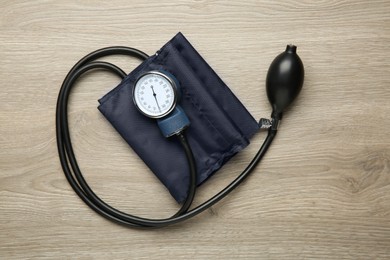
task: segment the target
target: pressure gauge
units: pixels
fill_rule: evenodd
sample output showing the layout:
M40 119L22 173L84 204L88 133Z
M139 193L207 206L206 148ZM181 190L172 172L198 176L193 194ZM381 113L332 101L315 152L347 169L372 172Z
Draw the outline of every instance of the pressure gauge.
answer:
M138 78L133 89L133 100L136 106L141 113L148 117L153 118L161 118L169 114L175 107L177 100L177 87L175 81L168 76L164 73L159 71L149 71Z

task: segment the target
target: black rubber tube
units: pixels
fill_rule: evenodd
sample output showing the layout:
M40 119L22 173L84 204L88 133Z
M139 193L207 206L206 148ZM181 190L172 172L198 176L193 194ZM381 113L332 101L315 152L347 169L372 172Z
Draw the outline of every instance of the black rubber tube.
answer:
M139 217L128 214L118 210L107 204L94 193L85 180L78 166L73 150L69 130L67 116L68 98L74 83L80 75L88 71L94 69L106 69L116 74L122 78L126 76L125 72L113 64L94 60L108 55L119 54L128 55L142 59L149 57L144 53L136 49L125 47L108 47L91 53L80 60L70 71L66 77L60 90L57 102L56 123L57 144L61 164L66 177L71 186L80 198L92 209L107 219L126 226L148 228L162 227L181 222L190 218L204 211L222 199L232 191L246 179L255 168L265 154L277 132L275 127L269 129L267 137L258 152L243 172L225 188L217 194L205 202L188 212L194 197L196 188L196 170L195 163L191 149L183 133L179 134L178 137L183 147L190 169L190 174L189 195L179 211L170 218L160 219L152 219ZM275 126L279 123L274 120Z

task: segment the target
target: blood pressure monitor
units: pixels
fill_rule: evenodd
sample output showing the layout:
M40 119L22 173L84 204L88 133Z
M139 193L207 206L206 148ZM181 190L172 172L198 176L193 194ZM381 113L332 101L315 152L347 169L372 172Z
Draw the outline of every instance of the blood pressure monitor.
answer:
M69 183L80 198L92 209L107 219L125 226L143 228L156 228L178 223L191 218L206 210L225 197L238 186L252 173L263 157L276 135L284 110L293 102L300 92L304 78L304 69L303 64L296 52L296 45L287 45L286 50L275 58L268 71L266 81L266 92L272 108L271 119L260 119L259 126L227 87L182 35L178 35L162 48L160 53L166 52L167 61L156 63L155 57L151 57L134 48L117 46L100 49L87 55L74 65L64 80L58 96L56 115L56 132L58 152L63 170ZM153 165L154 172L173 194L184 194L181 207L173 216L161 219L153 219L135 216L116 209L100 199L87 183L78 165L72 146L68 122L68 106L69 96L76 80L86 72L93 69L106 69L125 79L116 89L124 87L126 91L111 92L100 100L99 109L125 138L148 165ZM246 168L228 185L208 200L190 209L199 180L203 181L233 155L248 144L247 138L260 128L268 129L268 134L263 144ZM97 59L114 54L122 54L140 58L148 62L142 69L142 73L134 71L128 75L116 65ZM193 103L191 93L199 98L208 97L216 104L209 104L202 99L204 107L212 108L221 106L221 111L211 111L209 116L216 122L210 122ZM187 162L182 161L178 155L177 142L167 141L157 135L158 131L151 122L155 121L165 138L176 136L182 147ZM191 92L192 80L197 80L200 74L206 79L200 86L205 85L204 93ZM179 59L195 67L191 72L182 70L180 66L176 67L171 64ZM228 115L228 111L234 111L244 116L243 120ZM159 146L160 155L169 148L163 158L156 158L155 146ZM215 97L227 99L220 103L212 98L213 90L220 90L213 93L220 93ZM181 46L182 52L169 52L175 46ZM152 65L160 67L166 66L161 70L147 70ZM185 130L190 126L190 118L193 122L193 127L187 134ZM148 140L151 135L154 144L145 144L144 140ZM132 120L139 120L137 127L132 128ZM214 126L202 131L201 124ZM214 140L214 135L227 143L219 144L218 139ZM215 159L216 163L212 163L204 158ZM192 151L192 146L196 150L196 159ZM238 122L244 122L244 125L238 128ZM118 95L121 93L126 93L119 100ZM213 144L208 145L207 140L212 140ZM208 138L203 138L204 134L209 134ZM183 99L181 100L181 90L183 90ZM140 115L131 111L138 110ZM176 167L168 167L173 163ZM223 123L231 120L230 124ZM216 86L211 82L217 82ZM190 138L185 137L188 133Z

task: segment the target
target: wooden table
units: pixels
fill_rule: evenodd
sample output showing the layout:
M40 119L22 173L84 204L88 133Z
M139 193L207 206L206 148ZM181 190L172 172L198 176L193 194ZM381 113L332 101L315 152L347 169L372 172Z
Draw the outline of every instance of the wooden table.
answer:
M73 1L1 1L0 14L0 259L48 258L53 259L88 258L105 259L336 259L390 259L390 1L204 1ZM265 78L270 62L290 43L296 44L305 66L306 76L302 93L284 117L278 136L256 172L239 188L209 211L182 224L152 231L128 229L105 220L91 210L78 198L65 179L58 159L55 134L55 108L58 91L67 72L79 58L98 48L114 45L132 46L152 54L179 31L183 32L191 42L256 118L269 116L271 110L265 92ZM91 73L80 80L71 96L69 116L75 149L81 168L92 187L105 200L124 211L150 217L166 217L174 213L178 206L159 182L97 110L97 99L118 84L117 77L104 73ZM241 172L260 146L266 134L261 132L254 137L250 146L235 157L204 185L199 188L195 205L215 194ZM137 60L120 57L107 59L130 71L138 64Z

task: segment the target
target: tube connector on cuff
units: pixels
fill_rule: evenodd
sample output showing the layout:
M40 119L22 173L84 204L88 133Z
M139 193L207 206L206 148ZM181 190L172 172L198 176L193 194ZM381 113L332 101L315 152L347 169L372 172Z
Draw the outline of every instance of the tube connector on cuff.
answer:
M164 137L168 138L168 137L172 136L181 132L185 129L190 125L190 122L187 116L184 111L180 106L176 106L176 107L170 114L163 118L157 120L157 123Z

